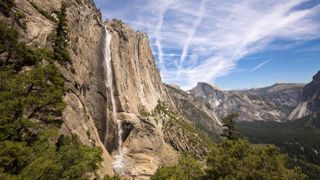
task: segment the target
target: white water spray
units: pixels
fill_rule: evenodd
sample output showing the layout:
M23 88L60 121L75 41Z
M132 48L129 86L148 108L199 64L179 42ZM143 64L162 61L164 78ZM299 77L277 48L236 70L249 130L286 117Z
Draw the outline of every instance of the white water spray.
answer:
M122 128L121 121L118 120L116 112L116 106L114 97L113 84L113 74L111 56L110 44L111 40L111 36L107 29L105 27L104 46L105 44L104 51L104 66L106 77L105 81L106 85L106 86L109 90L112 106L112 114L117 124L118 136L118 153L115 157L115 161L113 163L113 167L115 171L119 174L123 175L124 174L124 170L125 164L124 154L122 150ZM107 138L107 134L105 138L106 140ZM108 134L108 129L107 132Z

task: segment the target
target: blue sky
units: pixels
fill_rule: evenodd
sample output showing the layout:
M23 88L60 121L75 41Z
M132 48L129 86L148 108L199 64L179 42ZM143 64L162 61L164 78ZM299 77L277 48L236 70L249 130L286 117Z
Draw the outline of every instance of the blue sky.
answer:
M190 89L199 82L207 82L215 84L223 89L239 89L268 86L277 82L309 82L314 74L320 69L320 0L200 0L95 0L97 7L101 10L104 19L119 18L137 30L142 31L148 34L154 55L163 81L167 83L177 84L184 89Z

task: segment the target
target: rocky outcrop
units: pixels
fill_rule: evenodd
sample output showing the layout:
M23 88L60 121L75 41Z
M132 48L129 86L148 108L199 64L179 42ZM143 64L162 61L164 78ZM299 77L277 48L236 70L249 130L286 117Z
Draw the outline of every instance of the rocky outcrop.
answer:
M172 146L176 151L190 153L200 158L207 154L217 137L213 138L214 134L213 133L210 137L210 133L206 133L200 129L198 125L194 123L189 119L185 117L182 113L176 111L171 107L165 103L160 102L155 109L151 115L152 116L156 117L157 121L161 123L162 131L164 135L164 141ZM192 111L196 113L196 111Z
M121 111L125 111L135 113L139 113L143 109L147 111L153 110L157 105L159 100L169 102L170 101L165 88L161 80L159 72L156 66L155 62L149 43L149 39L145 33L137 32L123 23L119 20L108 21L106 25L112 35L111 48L112 59L115 79L116 95L119 101L118 108Z
M307 116L311 116L311 121L315 126L320 127L319 116L320 118L320 70L313 78L313 80L304 87L301 99L298 105L292 112L289 117L290 121L291 120L302 118Z
M113 80L115 103L117 112L117 116L121 121L123 133L122 134L123 148L125 155L125 161L124 174L131 177L140 178L144 179L152 175L161 164L160 154L165 144L163 139L162 122L154 117L143 117L139 114L145 113L150 114L155 108L159 101L171 102L164 86L161 81L160 75L156 67L154 59L149 44L148 37L143 33L137 32L118 20L113 20L105 23L105 26L111 35L111 42L110 47L113 74L114 80ZM110 153L116 154L117 137L118 128L114 125L116 121L109 116L108 121L108 132L107 137L103 137L103 133L99 136L102 138L107 138L106 145Z
M67 105L62 117L64 122L59 132L63 134L77 134L83 144L94 146L100 146L103 150L103 161L97 175L101 177L114 174L111 164L112 158L106 149L101 140L96 124L103 126L106 118L105 110L106 106L105 90L103 80L103 69L101 69L101 40L103 27L100 18L100 14L91 0L80 0L78 1L67 1L67 15L69 34L69 53L71 57L71 65L59 66L65 80L66 93L64 99ZM15 0L16 8L25 15L21 23L24 25L19 28L21 39L30 46L39 47L51 47L50 35L55 31L57 17L56 13L60 11L60 7L62 0ZM4 21L12 21L9 18L1 17Z
M169 85L165 86L167 87L169 93L177 107L178 111L183 115L192 123L197 127L210 135L213 139L218 140L222 131L222 124L220 119L216 114L213 108L201 98L194 97L194 96L176 87Z
M150 177L160 166L174 162L177 158L177 152L187 152L195 154L199 156L205 155L209 148L208 147L212 142L207 134L201 132L197 127L196 118L202 118L197 122L201 122L204 127L208 121L211 135L219 133L214 130L220 130L216 120L202 111L197 107L192 111L206 117L190 117L184 118L182 111L178 111L180 107L171 95L166 86L162 83L149 43L148 37L143 33L135 31L119 20L107 21L105 25L112 37L110 46L114 81L114 95L116 103L117 115L121 122L123 132L122 137L125 160L124 174L129 177L133 177L137 179L144 179ZM115 144L117 128L110 125L107 138L107 147L110 153L117 153L114 148L109 147ZM190 134L191 129L194 132Z
M279 84L279 83L269 87L246 90L236 91L224 91L209 84L205 83L198 83L198 85L189 92L196 97L202 98L213 111L218 114L219 117L223 117L232 112L239 112L238 121L265 121L269 120L274 121L285 121L290 113L297 105L301 96L303 84Z

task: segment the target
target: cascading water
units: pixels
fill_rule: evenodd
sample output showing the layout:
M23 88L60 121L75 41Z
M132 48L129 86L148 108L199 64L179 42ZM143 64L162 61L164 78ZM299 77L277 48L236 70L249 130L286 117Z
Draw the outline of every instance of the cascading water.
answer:
M112 105L112 112L113 118L116 122L117 123L118 137L118 153L115 157L115 161L113 163L113 167L116 172L120 174L124 174L124 170L125 164L124 154L122 150L122 128L121 121L118 120L116 112L116 106L113 91L113 74L110 48L111 36L107 29L105 27L104 46L105 44L104 51L104 64L105 74L106 76L105 81L107 89L109 89L110 97ZM108 123L107 125L107 132L108 134ZM106 135L105 139L107 139L107 133Z

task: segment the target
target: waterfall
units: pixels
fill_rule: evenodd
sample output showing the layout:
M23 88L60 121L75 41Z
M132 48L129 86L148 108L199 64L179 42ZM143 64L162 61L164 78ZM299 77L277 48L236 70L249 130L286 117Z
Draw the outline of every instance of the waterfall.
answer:
M105 83L108 90L109 88L110 97L112 105L112 112L113 118L116 122L117 123L118 141L118 153L115 157L115 159L113 163L113 167L115 171L119 174L124 174L124 169L125 163L124 154L122 150L122 128L121 121L117 119L116 108L113 87L113 74L111 56L110 44L111 40L111 36L107 29L105 27L104 46L105 44L103 56L104 54L104 61L105 79ZM106 135L105 138L105 144L106 144L108 132L108 123L106 123L107 129Z

